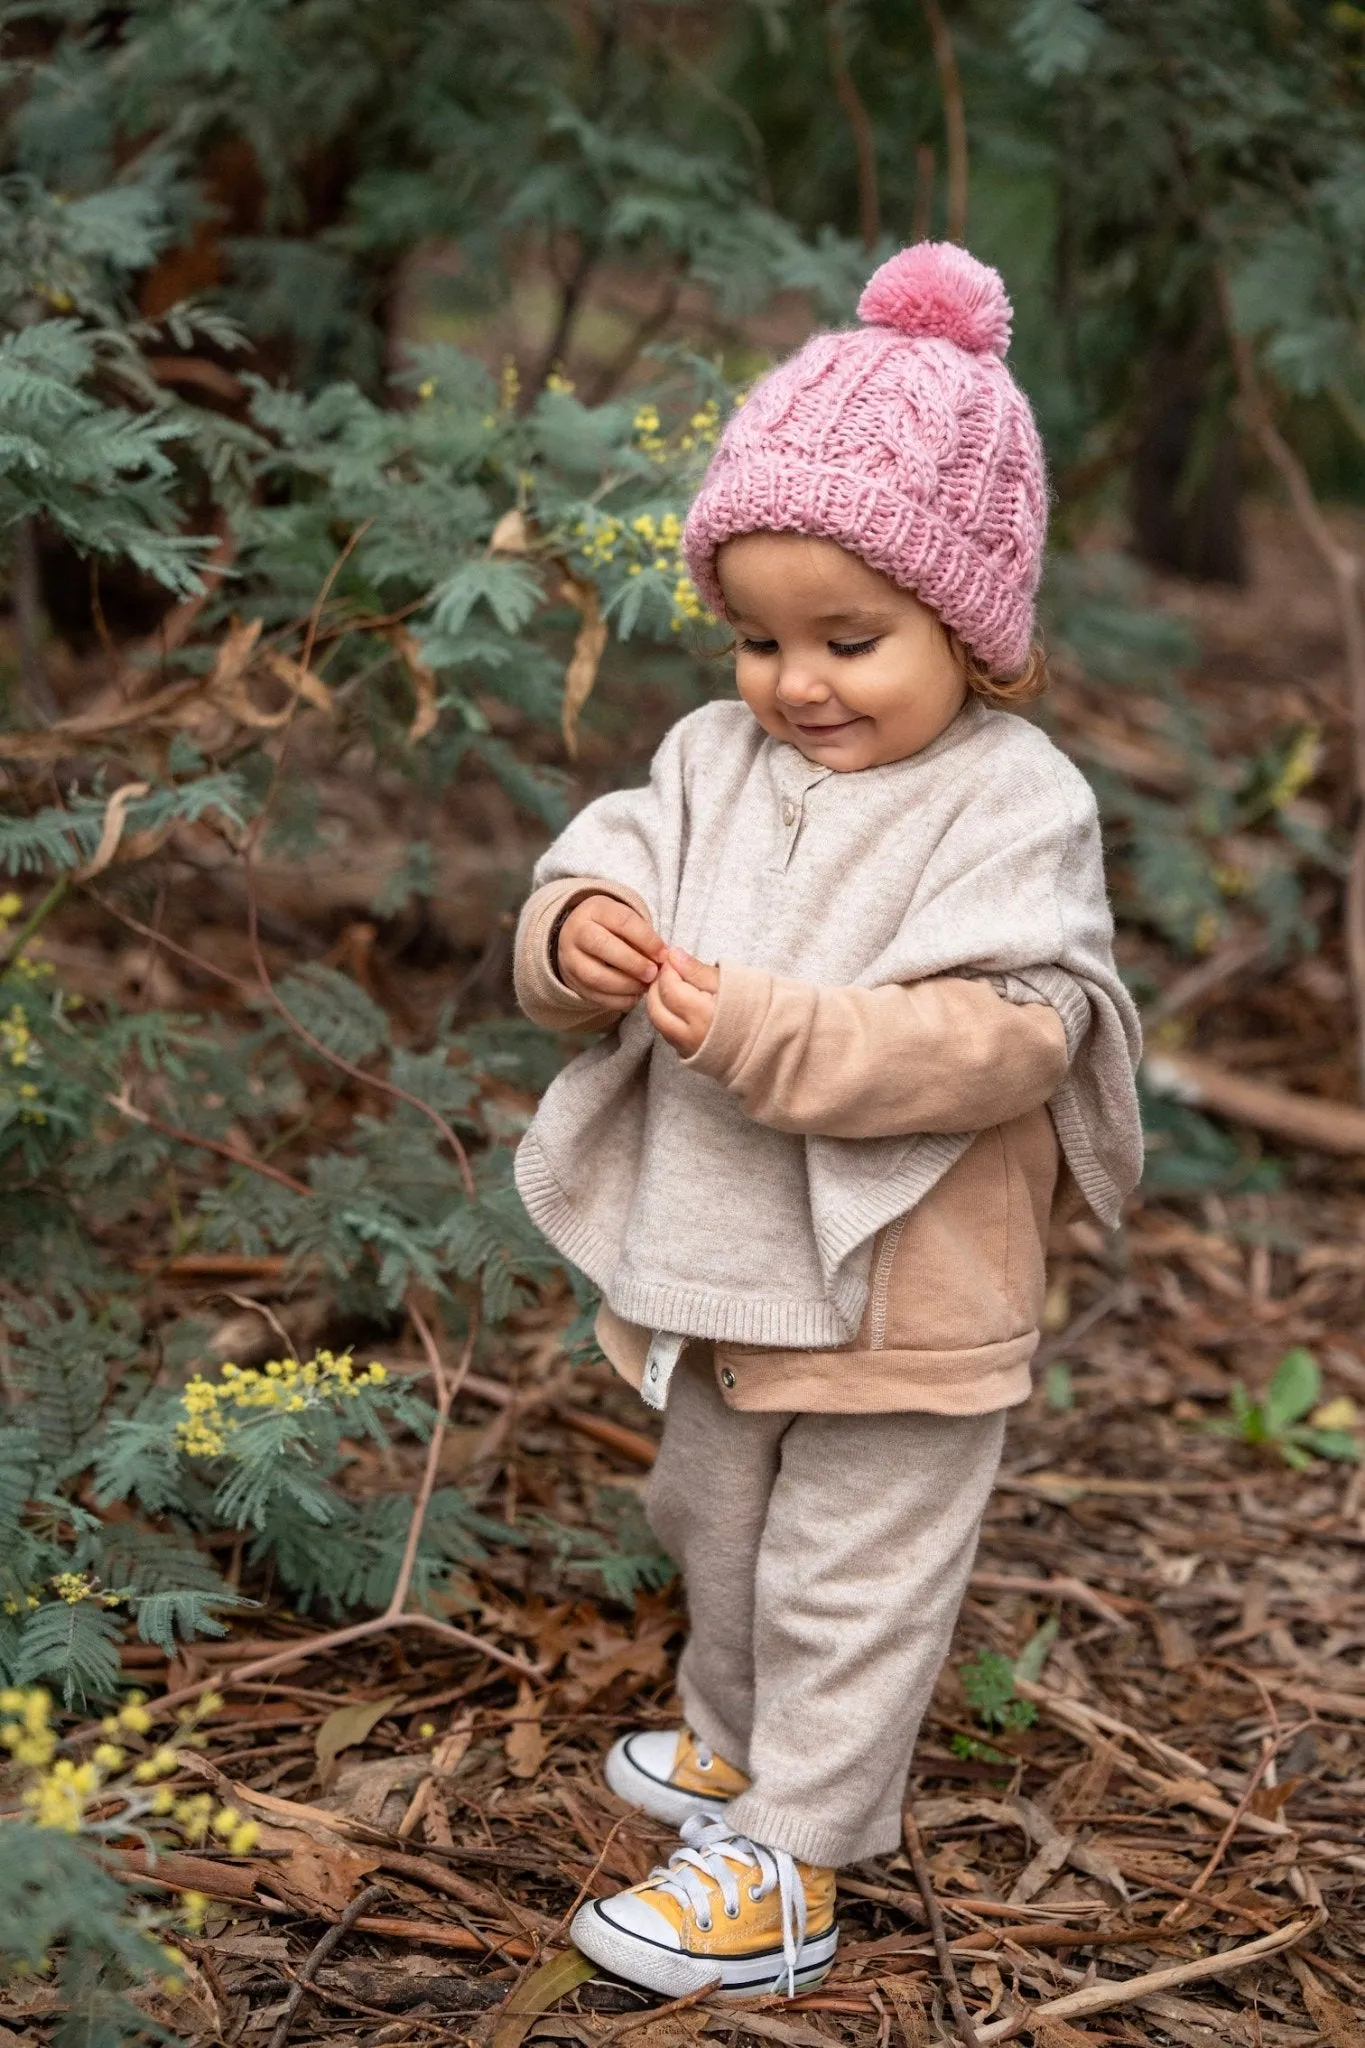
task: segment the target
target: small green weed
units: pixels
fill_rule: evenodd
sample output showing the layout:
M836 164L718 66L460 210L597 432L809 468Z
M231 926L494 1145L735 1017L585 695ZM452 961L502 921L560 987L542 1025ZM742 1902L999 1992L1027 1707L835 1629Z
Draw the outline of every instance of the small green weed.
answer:
M1240 1381L1231 1390L1228 1415L1211 1419L1204 1425L1207 1430L1251 1447L1272 1449L1294 1470L1305 1470L1315 1458L1358 1462L1362 1446L1351 1425L1357 1420L1354 1404L1343 1400L1319 1405L1322 1389L1321 1372L1311 1352L1297 1346L1284 1355L1262 1399L1254 1400Z
M1040 1626L1014 1662L995 1650L986 1650L961 1665L959 1675L965 1697L985 1729L1009 1734L1020 1732L1035 1723L1038 1711L1032 1702L1018 1696L1018 1680L1037 1681L1058 1632L1058 1621L1054 1616ZM950 1746L956 1755L971 1760L1006 1763L1010 1760L991 1745L964 1731L955 1733Z

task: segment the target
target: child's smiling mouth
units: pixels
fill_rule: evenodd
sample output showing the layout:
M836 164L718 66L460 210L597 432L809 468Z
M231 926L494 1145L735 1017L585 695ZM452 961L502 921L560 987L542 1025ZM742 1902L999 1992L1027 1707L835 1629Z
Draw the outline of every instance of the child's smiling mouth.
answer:
M789 717L789 722L795 730L810 738L828 738L844 733L867 722L864 715L851 715L842 720L823 722L804 721Z

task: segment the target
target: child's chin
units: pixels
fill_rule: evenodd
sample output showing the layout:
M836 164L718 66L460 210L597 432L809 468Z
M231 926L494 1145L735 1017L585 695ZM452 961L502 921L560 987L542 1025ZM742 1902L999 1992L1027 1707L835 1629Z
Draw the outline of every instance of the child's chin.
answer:
M874 764L876 748L867 734L860 732L845 736L840 735L821 741L812 740L808 735L796 735L795 740L798 749L808 760L838 772L852 772Z

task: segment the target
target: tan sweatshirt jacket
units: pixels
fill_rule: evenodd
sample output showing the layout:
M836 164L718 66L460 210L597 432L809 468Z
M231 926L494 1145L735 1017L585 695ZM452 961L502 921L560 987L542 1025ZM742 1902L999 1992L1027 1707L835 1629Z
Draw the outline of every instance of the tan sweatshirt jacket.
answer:
M822 988L733 963L722 963L716 1011L705 1041L687 1065L719 1082L753 1121L780 1132L858 1139L922 1132L979 1132L968 1149L914 1208L878 1233L863 1323L850 1346L820 1350L717 1344L712 1357L722 1395L734 1408L842 1412L913 1410L951 1414L986 1412L1025 1400L1043 1300L1045 1244L1058 1167L1058 1147L1045 1105L1068 1068L1067 1040L1060 1017L1050 1006L1007 1002L983 982L945 976L907 986ZM611 895L650 916L643 898L609 879L577 878L541 887L522 912L516 955L517 992L525 1013L549 1029L614 1029L618 1013L597 1009L558 979L550 953L551 934L563 913L590 894ZM596 1330L604 1353L638 1387L651 1334L603 1306Z
M920 754L853 775L836 775L766 735L743 704L715 702L679 721L659 746L647 784L588 804L540 860L519 936L525 1006L549 1025L601 1026L601 1035L555 1078L516 1153L516 1186L546 1237L596 1283L617 1322L659 1335L643 1388L657 1405L682 1339L710 1340L723 1390L748 1405L917 1406L981 1413L1022 1396L1041 1295L1043 1226L1061 1155L1094 1214L1112 1224L1142 1165L1135 1091L1136 1012L1114 964L1095 800L1080 774L1036 727L973 702ZM566 900L601 887L639 908L666 940L721 966L722 996L709 1040L687 1061L655 1033L641 1004L619 1020L578 1003L550 972L548 934ZM627 1363L631 1348L606 1322L607 1348Z

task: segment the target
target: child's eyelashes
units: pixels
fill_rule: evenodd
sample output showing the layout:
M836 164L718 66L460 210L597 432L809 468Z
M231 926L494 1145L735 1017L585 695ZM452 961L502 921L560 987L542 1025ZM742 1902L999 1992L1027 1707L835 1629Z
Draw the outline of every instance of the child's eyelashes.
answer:
M830 641L826 643L830 653L837 658L845 659L859 657L873 652L879 644L881 635L875 635L865 639L856 641ZM740 636L736 642L737 652L760 657L770 657L779 652L776 640Z

